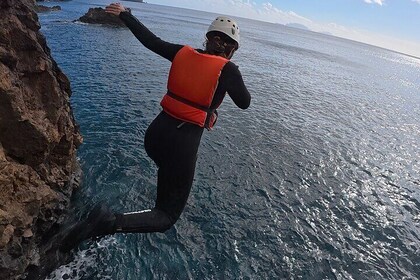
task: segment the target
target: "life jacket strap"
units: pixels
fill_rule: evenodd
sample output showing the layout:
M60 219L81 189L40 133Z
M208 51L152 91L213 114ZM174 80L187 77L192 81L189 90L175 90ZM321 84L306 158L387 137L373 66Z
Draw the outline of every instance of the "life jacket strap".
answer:
M207 112L205 113L210 113L211 111L211 109L207 107L201 105L186 99L182 97L175 94L168 90L167 93L167 95L174 99L179 101L190 106L195 108Z
M195 108L205 112L207 113L207 117L206 118L204 127L210 130L212 126L213 127L216 122L218 117L218 113L216 109L211 109L186 99L180 96L179 96L172 92L168 90L167 93L168 96L176 100ZM178 127L179 129L184 123Z

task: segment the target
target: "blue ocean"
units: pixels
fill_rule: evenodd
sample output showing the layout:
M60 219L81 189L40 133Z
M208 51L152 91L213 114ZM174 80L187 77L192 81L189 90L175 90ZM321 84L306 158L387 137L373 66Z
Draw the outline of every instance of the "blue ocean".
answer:
M420 279L420 59L372 46L327 35L269 23L237 18L241 31L241 47L232 60L239 68L252 96L251 108L240 111L227 96L219 111L219 120L213 132L205 132L201 144L194 183L187 207L175 227L165 233L141 234L120 234L86 242L73 252L73 260L51 273L47 279L313 279ZM77 153L83 170L83 184L74 196L71 210L75 218L83 218L96 202L104 201L116 212L143 210L155 206L157 168L144 151L143 141L145 130L161 109L159 103L165 91L170 62L151 52L141 45L128 29L74 22L92 7L104 7L109 1L100 0L50 2L45 5L61 5L62 11L40 14L41 31L46 37L53 56L70 80L72 87L71 104L85 141ZM152 31L166 41L202 48L205 32L216 14L156 5L122 1Z

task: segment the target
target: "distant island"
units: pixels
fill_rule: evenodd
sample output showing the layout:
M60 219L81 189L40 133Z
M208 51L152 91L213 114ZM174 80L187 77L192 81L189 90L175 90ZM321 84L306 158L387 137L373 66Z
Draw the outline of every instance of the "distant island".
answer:
M299 29L308 31L312 31L312 30L306 26L302 24L296 23L286 23L285 26ZM333 36L335 36L331 33L326 31L313 31L314 32L326 35Z
M36 0L36 2L66 2L71 0Z
M319 32L319 33L327 35L334 36L333 34L329 32L323 31L324 32Z
M36 2L62 2L69 1L71 0L36 0ZM131 2L146 3L143 0L125 0Z
M55 6L49 7L41 5L35 5L34 10L38 13L54 11L60 11L61 9L61 7L59 6Z
M302 24L296 23L288 23L284 25L286 25L286 26L300 29L305 30L310 30L309 28Z
M104 24L116 26L125 27L125 24L119 18L119 17L112 14L107 13L103 8L99 7L95 8L89 8L88 12L77 20L78 21L86 23L95 24ZM131 12L131 9L128 8L128 11Z

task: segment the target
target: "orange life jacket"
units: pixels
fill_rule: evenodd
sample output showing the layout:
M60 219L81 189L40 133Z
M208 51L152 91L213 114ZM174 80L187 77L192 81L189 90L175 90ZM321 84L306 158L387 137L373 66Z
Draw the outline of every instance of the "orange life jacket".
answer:
M196 124L202 127L209 129L213 127L217 117L216 108L210 109L221 72L224 66L229 60L218 56L199 53L190 46L184 46L176 55L172 63L169 75L167 87L168 91L164 96L160 104L165 112L174 117L183 121Z

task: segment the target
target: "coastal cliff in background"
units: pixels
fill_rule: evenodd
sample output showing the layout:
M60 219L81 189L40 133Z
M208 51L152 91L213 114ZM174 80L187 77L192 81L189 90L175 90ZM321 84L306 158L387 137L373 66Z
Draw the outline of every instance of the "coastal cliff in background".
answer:
M71 93L69 81L52 58L44 37L39 32L40 26L37 15L34 11L34 0L1 0L0 5L0 261L0 279L17 279L29 267L35 267L43 261L42 238L48 233L62 220L72 192L77 185L78 164L76 158L76 148L82 141L71 110L69 99Z

